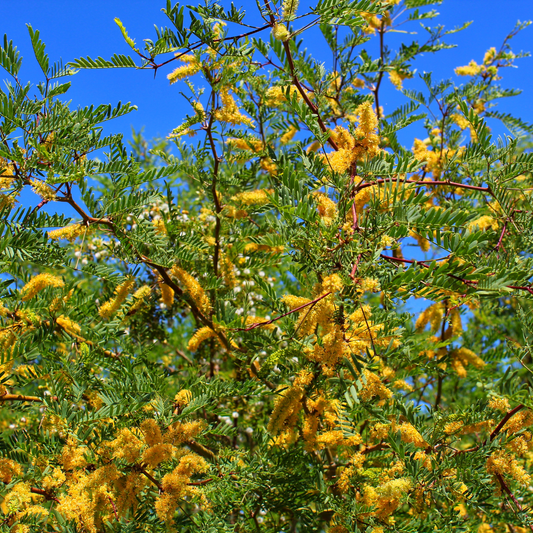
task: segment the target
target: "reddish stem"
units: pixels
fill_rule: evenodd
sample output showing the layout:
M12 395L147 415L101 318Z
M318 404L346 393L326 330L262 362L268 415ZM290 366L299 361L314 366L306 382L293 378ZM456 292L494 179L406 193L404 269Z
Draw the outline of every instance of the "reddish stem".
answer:
M259 323L255 323L250 326L246 328L233 328L234 330L239 331L248 331L267 325L271 324L276 321L282 318L300 310L310 305L314 305L315 304L322 299L331 294L331 292L327 292L319 297L292 310L288 312L278 316L268 321Z

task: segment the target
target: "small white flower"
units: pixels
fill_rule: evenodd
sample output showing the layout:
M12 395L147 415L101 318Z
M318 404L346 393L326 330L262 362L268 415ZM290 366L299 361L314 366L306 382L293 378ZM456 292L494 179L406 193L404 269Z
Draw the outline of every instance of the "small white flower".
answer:
M243 274L246 275L250 275L251 272L250 269L247 268L243 270Z
M262 278L265 277L265 272L263 271L259 271L258 275Z
M254 428L248 427L245 429L245 433L249 435L252 435L254 430L252 429Z
M232 414L232 418L235 419L239 418L239 413L236 411L235 410Z
M240 316L241 315L244 313L244 309L242 308L238 308L237 310L236 308L235 314Z
M75 251L74 256L78 258L81 257L82 253L82 252L78 250L79 251Z
M237 286L233 289L235 293L240 293L242 290L243 289L239 286Z

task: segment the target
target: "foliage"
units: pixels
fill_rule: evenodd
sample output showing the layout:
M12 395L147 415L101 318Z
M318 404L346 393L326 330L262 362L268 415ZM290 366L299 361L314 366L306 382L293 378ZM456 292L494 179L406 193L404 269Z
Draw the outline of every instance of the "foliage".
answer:
M531 125L496 110L498 99L520 93L498 85L504 68L515 65L509 39L528 24L518 24L499 49L491 48L482 60L455 69L462 83L420 75L417 90L403 88L404 81L414 77L416 56L451 48L444 26L427 26L437 15L431 0L321 0L307 11L294 0L258 4L259 14L213 3L185 8L168 0L165 11L170 23L140 48L116 18L131 54L51 64L37 30L28 31L43 78L37 94L19 79L21 56L6 36L0 51L0 63L9 76L5 91L0 91L1 285L0 319L2 430L0 445L1 531L84 533L159 531L349 532L533 531L531 480L533 405L530 398L533 333L531 313L533 248ZM72 77L78 69L132 68L168 71L169 82L180 84L191 111L166 139L149 142L137 131L128 150L120 134L104 135L103 124L134 109L130 103L73 108L64 99ZM386 46L391 33L419 24L426 36L393 50ZM331 64L318 63L303 46L320 33L331 52ZM386 116L380 105L380 88L391 82L403 104ZM513 134L494 141L487 120L501 120ZM425 138L401 145L415 122ZM37 206L27 198L30 187L40 198ZM368 52L376 40L377 57Z

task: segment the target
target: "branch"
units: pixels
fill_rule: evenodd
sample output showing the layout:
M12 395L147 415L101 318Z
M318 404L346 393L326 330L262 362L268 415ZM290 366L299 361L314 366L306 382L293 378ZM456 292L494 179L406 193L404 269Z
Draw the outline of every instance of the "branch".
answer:
M32 487L31 486L30 491L31 493L39 495L44 496L47 501L54 501L59 504L59 499L54 496L47 491L40 489Z
M503 491L508 494L508 495L514 503L520 513L524 511L522 507L508 486L505 482L504 478L501 474L497 473L495 476L498 480ZM528 525L529 529L533 532L533 525Z
M332 293L328 292L323 295L292 310L288 312L278 316L268 321L259 323L255 323L250 326L246 328L233 328L233 330L238 331L248 331L267 325L271 324L276 321L282 318L300 310L310 305L315 305L319 301Z

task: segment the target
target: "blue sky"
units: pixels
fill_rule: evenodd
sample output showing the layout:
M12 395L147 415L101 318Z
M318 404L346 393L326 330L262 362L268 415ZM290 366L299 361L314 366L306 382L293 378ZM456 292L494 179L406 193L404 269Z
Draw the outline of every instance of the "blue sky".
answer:
M138 44L145 38L155 38L154 25L167 25L167 20L161 9L165 4L164 0L93 0L89 2L75 2L71 0L20 0L16 2L3 2L1 32L14 41L25 59L21 75L22 81L40 81L39 70L33 58L26 23L39 30L52 61L61 57L66 61L85 56L109 58L113 53L129 53L130 51L113 19L119 17ZM129 138L132 125L137 130L144 126L146 137L164 136L180 123L187 109L179 93L179 84L170 86L165 75L173 69L171 64L166 71L160 72L155 79L152 71L116 70L80 71L72 80L72 87L67 95L73 106L131 101L139 107L138 111L109 124L109 131L122 132ZM419 72L434 71L434 79L450 78L456 66L467 64L472 59L481 62L485 51L492 46L498 47L517 21L533 18L533 1L528 0L445 0L441 5L434 8L442 15L428 22L432 25L439 23L450 29L470 20L475 21L467 30L447 37L448 42L458 44L457 48L420 58L414 64ZM519 116L527 122L533 122L533 59L525 58L517 62L518 69L504 69L502 83L505 87L522 88L523 94L499 104L499 110ZM387 83L383 89L382 102L387 113L406 100ZM514 52L533 50L533 25L513 39ZM319 58L326 48L318 40L310 39L307 45L310 52ZM235 4L255 13L257 9L254 0L236 0ZM495 126L494 134L502 134L506 130ZM406 88L414 87L416 80L405 82ZM299 12L303 11L309 2L301 1ZM408 29L415 31L420 29L415 22Z

